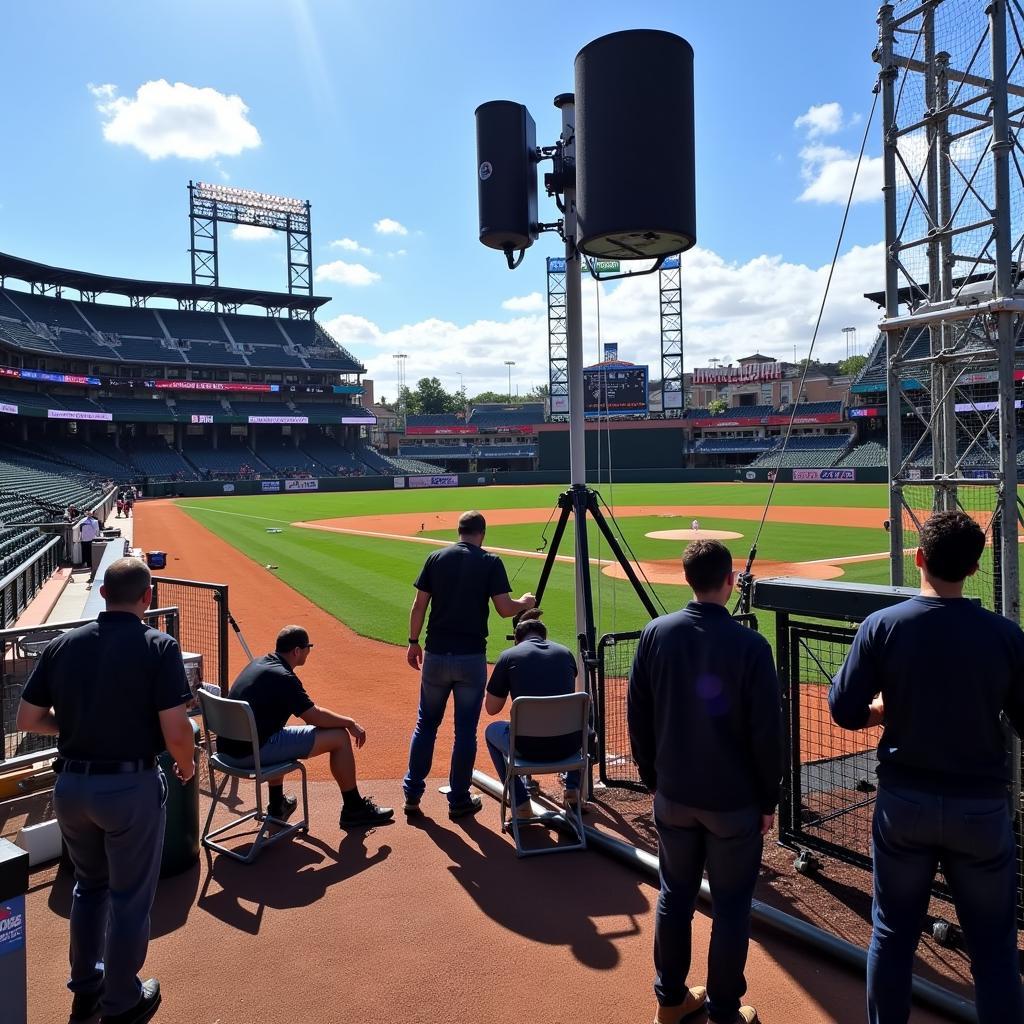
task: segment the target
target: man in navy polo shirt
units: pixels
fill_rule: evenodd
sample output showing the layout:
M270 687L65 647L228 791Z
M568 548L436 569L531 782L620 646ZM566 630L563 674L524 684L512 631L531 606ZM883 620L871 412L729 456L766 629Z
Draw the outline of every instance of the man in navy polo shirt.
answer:
M417 593L410 612L408 664L422 673L418 717L410 747L409 767L403 783L406 813L417 813L431 766L437 731L443 718L449 695L455 696L455 737L450 770L449 814L452 819L480 811L483 802L469 790L477 746L477 731L487 677L486 650L489 601L501 617L510 618L533 607L536 601L529 592L517 600L510 597L511 588L501 558L482 549L487 524L482 514L473 510L462 514L458 522L458 543L430 553L414 585ZM420 647L419 638L425 618L427 622L425 651Z
M1024 634L1016 624L963 598L964 579L976 572L985 544L985 533L969 515L956 511L935 513L921 526L916 561L921 577L920 596L869 616L860 626L848 656L833 683L829 697L832 716L841 727L854 730L885 725L878 749L878 787L873 824L873 932L868 958L868 1017L871 1024L905 1024L910 1014L912 965L937 868L941 865L952 894L971 960L979 1024L1024 1020L1016 921L1017 869L1010 795L1010 768L1002 713L1019 735L1024 735Z
M70 990L74 993L71 1021L91 1020L98 1007L102 1024L140 1024L151 1019L162 1000L158 980L137 977L147 955L151 911L157 885L164 831L168 782L157 766L156 755L166 748L175 760L174 773L182 784L193 776L195 747L186 707L191 698L178 642L141 621L152 598L150 571L141 559L121 558L106 568L101 591L107 607L95 621L64 633L45 647L24 689L17 717L17 729L58 736L54 809L76 878L70 920Z
M732 554L717 540L699 540L690 544L683 555L683 571L695 597L683 610L652 620L641 633L630 677L627 706L632 753L641 779L654 797L654 816L659 839L661 889L656 914L654 952L656 972L657 1024L676 1024L707 1009L709 1020L718 1024L752 1024L758 1019L754 1007L739 1004L746 989L744 970L748 950L752 898L760 867L764 836L772 827L781 777L781 694L769 644L764 637L733 619L726 608L734 589ZM705 866L712 895L712 934L709 951L707 987L686 987L691 958L691 921Z
M523 614L515 629L516 646L503 651L496 663L486 689L485 710L493 716L502 712L508 698L557 696L574 692L577 672L576 658L568 648L548 640L546 626L539 620L540 610L535 608ZM536 761L555 761L567 758L580 750L579 732L567 735L541 738L518 736L518 751L521 756ZM485 732L485 741L500 780L506 779L509 753L510 722L491 722ZM514 804L517 813L524 818L532 813L529 796L520 776L514 779ZM576 803L579 798L580 772L566 772L564 798L565 804Z

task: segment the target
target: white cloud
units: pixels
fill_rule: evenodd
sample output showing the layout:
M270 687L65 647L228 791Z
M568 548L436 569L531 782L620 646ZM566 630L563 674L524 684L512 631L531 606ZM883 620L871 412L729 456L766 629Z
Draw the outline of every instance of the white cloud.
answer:
M706 366L711 356L730 362L757 351L789 361L806 355L829 267L788 263L780 256L763 255L743 264L729 263L710 250L699 247L684 255L683 321L685 336L685 367ZM394 391L395 371L393 352L407 352L406 374L411 384L423 376L437 376L450 391L457 390L461 372L470 396L488 389L502 393L509 387L504 361L514 351L513 385L523 392L548 380L547 318L543 298L537 309L523 310L508 320L486 319L464 324L434 319L386 330L365 318L346 313L326 322L327 330L362 359L385 394ZM851 248L839 259L814 356L826 362L846 355L845 326L856 326L861 352L868 351L877 333L878 309L862 297L864 293L883 289L884 253L882 244ZM650 366L652 379L660 379L659 276L655 275L601 286L600 340L618 342L623 359ZM597 362L598 326L594 285L588 281L583 291L585 362Z
M839 147L811 144L801 150L801 176L807 184L798 199L805 202L846 204L857 165L857 155ZM854 203L878 201L882 200L883 162L881 157L872 157L865 155L862 161L853 196Z
M389 251L387 254L388 258L399 258L407 256L407 250L403 249L399 249L394 251Z
M374 230L381 234L391 234L404 236L408 234L408 229L398 221L391 218L385 217L374 223Z
M812 106L794 121L794 127L799 130L805 130L808 138L812 139L827 135L831 135L840 131L844 124L842 106L836 101Z
M317 282L331 282L354 287L363 287L368 286L380 280L382 276L361 264L348 263L341 260L336 260L316 267L313 279Z
M241 241L260 241L267 240L274 237L275 232L269 228L255 225L247 225L241 224L233 227L230 234L232 238Z
M363 246L357 241L350 238L344 237L330 242L329 246L333 248L338 248L347 251L356 252L365 255L372 255L372 250Z
M544 298L540 292L535 291L527 295L509 298L502 303L502 308L512 311L523 312L531 312L538 311L544 308Z
M186 159L207 160L220 156L233 156L262 144L259 132L248 119L249 109L239 96L224 94L212 88L200 88L180 82L172 84L161 79L140 84L134 97L118 96L116 86L109 84L88 86L104 119L103 134L106 140L115 144L132 146L153 160L174 156Z

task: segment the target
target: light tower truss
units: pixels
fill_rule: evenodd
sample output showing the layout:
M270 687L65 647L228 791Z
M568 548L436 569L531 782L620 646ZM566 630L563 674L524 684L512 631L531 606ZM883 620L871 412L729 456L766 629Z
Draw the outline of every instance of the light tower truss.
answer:
M659 272L659 298L661 355L662 399L663 414L667 418L678 418L682 416L684 394L683 389L684 353L682 315L681 272L679 256L666 258Z
M890 473L890 549L893 584L915 584L912 556L921 524L933 511L962 507L985 527L988 543L979 572L969 580L974 593L1006 616L1019 621L1018 525L1017 366L1021 356L1024 292L1019 288L1024 234L1024 182L1019 135L1024 114L1024 17L1018 5L1002 0L909 0L880 8L877 60L882 104L886 266L885 314L880 325L886 339L888 445Z
M310 202L224 185L189 181L189 213L191 240L191 267L193 284L219 286L218 223L224 223L261 228L285 233L287 242L288 294L304 293L311 295L313 286ZM312 319L311 310L289 309L289 317ZM216 302L198 303L199 308L215 310Z
M566 285L566 261L564 257L547 257L547 298L549 354L549 390L550 412L552 418L567 418L569 411L569 390Z

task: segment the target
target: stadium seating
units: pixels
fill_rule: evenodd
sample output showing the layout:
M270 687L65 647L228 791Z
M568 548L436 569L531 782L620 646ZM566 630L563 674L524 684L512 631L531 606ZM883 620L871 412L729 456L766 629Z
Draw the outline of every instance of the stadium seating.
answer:
M172 338L219 343L222 348L228 344L228 337L223 331L219 315L211 312L196 312L171 309L160 309L157 314Z
M324 475L324 467L300 448L295 447L290 439L283 439L275 442L265 441L256 445L255 451L261 461L279 473L287 473L295 471Z
M327 435L307 436L300 448L327 471L338 472L342 475L355 475L366 474L370 472L367 466L358 460L352 452Z
M126 448L129 462L142 474L152 479L179 480L198 480L200 475L194 466L185 459L181 453L169 446L163 438L157 437L137 438Z
M762 419L768 416L777 414L775 408L769 405L750 405L746 406L735 406L727 408L720 413L712 413L708 408L692 408L685 411L685 419L713 419L718 418L724 421L732 421L739 418L746 419Z
M544 408L543 403L525 403L514 407L502 407L482 406L474 407L467 422L471 425L486 429L495 427L528 425L543 423L544 419Z
M465 425L465 421L454 414L419 414L406 416L406 427L452 427Z
M240 353L230 351L225 343L208 341L189 341L184 354L191 365L224 366L245 366L252 365L246 357Z
M44 324L52 328L56 327L69 328L75 330L87 330L91 327L78 312L74 304L69 301L17 291L8 290L6 295L8 306L14 309L16 313L27 317L29 321Z
M764 453L750 463L751 468L833 468L851 444L851 435L813 435L801 436L797 435L790 438L783 452L783 438L777 439L777 446L770 451Z
M120 353L116 348L98 343L88 331L76 329L72 330L61 329L57 334L56 344L60 352L70 355L79 356L91 359L120 359Z
M9 320L0 318L0 341L5 341L19 348L44 353L59 353L59 349L53 341L43 337L33 330L22 320Z
M193 415L217 415L224 416L230 414L220 400L214 399L207 400L187 399L176 399L174 405L175 416L180 420L189 424Z
M152 421L169 421L173 415L163 395L158 395L151 398L136 398L102 397L96 400L102 409L119 418L140 418Z
M207 442L187 439L183 448L183 454L201 471L213 476L224 474L233 476L244 475L247 470L255 474L273 475L273 470L261 460L251 448L242 441L233 438L231 442L224 442L216 449L211 448Z
M494 445L492 446L481 446L475 450L474 457L485 459L522 459L527 458L531 459L537 457L537 447L533 445Z
M842 401L825 401L819 402L802 403L796 406L796 417L819 415L841 415L843 405ZM791 416L793 411L792 403L781 406L776 414L784 416Z
M770 450L775 447L777 441L773 438L709 438L697 440L693 448L694 453L700 455L723 454L736 454L755 453Z
M461 445L457 444L408 444L399 446L399 455L403 457L416 458L463 458L467 459L475 457L476 447L468 444Z

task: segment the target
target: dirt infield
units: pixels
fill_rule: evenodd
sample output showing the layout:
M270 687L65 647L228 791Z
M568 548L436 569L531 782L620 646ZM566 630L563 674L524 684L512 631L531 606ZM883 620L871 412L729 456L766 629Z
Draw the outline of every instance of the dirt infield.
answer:
M344 517L292 525L343 531L383 533L398 536L409 536L429 530L456 530L460 511L435 513L401 513ZM771 521L815 525L830 525L840 527L877 528L881 533L886 513L880 509L861 508L802 506L772 506ZM666 506L632 506L612 507L615 517L657 517L686 519L687 525L695 518L705 518L759 521L764 509L753 506L712 506L694 505ZM547 521L552 512L551 507L487 510L485 514L488 526L521 525Z
M356 757L361 778L401 778L406 768L408 743L415 720L419 678L406 662L404 649L360 636L203 527L171 501L155 500L136 505L134 544L145 550L168 550L166 576L227 583L231 610L255 656L272 649L277 631L286 623L299 622L307 628L317 647L302 671L303 681L314 701L351 716L366 727L369 739ZM247 663L237 640L229 637L230 675L232 679ZM444 766L450 754L450 728L441 729L434 765ZM310 778L330 778L325 757L309 761Z
M787 562L758 560L756 575L760 577L775 576L795 576L824 580L836 578L843 575L843 569L837 565L819 562ZM652 584L685 585L682 574L680 557L670 559L643 561L635 563ZM627 578L623 567L616 562L603 565L602 573L610 578L622 580ZM736 572L745 570L746 558L734 558L733 563Z

